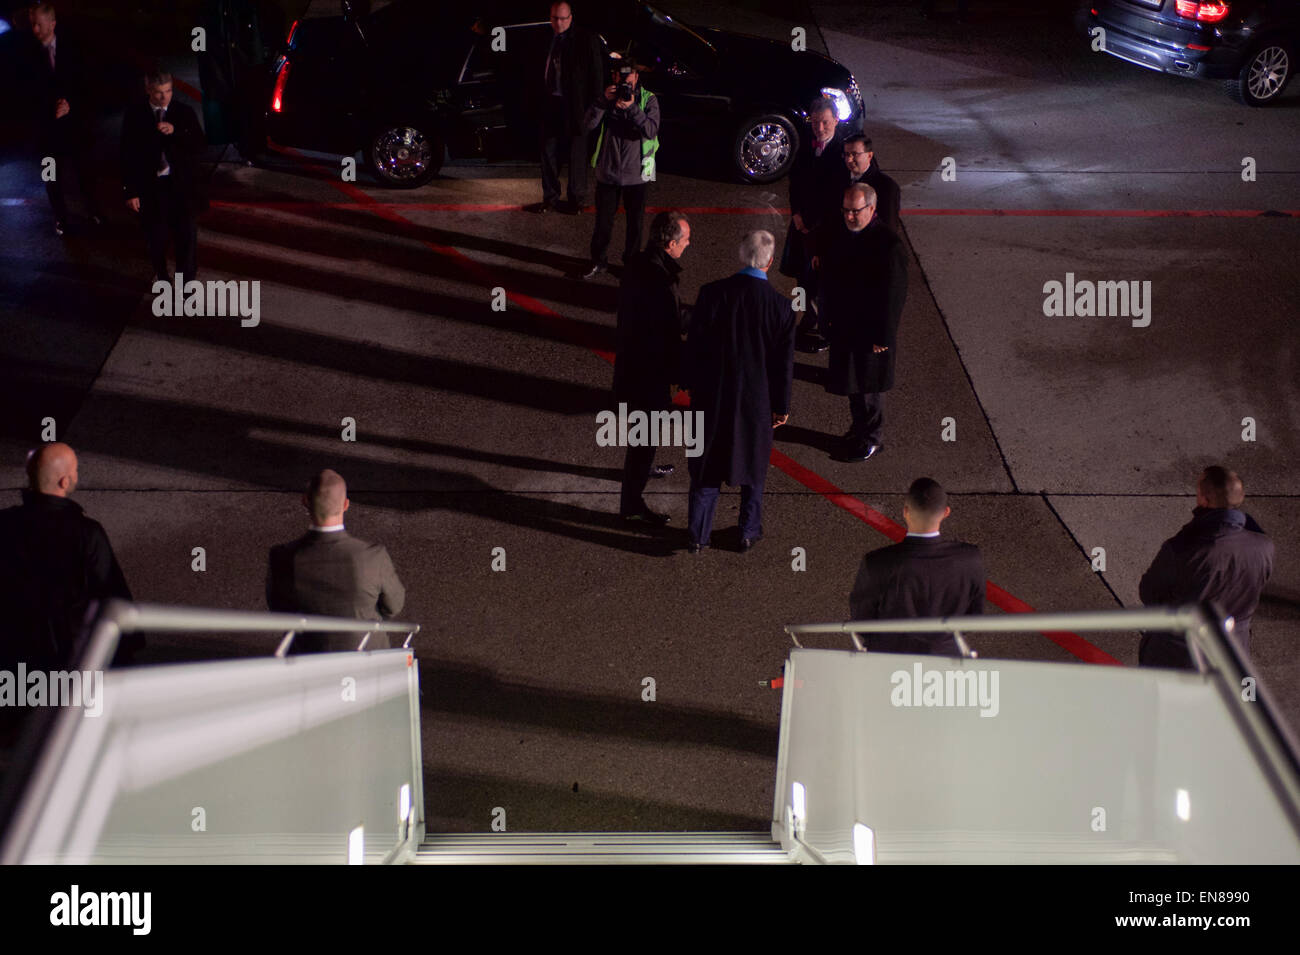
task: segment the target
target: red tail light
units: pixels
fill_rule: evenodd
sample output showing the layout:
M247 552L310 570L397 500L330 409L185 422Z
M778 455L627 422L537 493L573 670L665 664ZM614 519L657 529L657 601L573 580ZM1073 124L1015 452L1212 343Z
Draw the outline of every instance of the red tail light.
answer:
M282 58L283 62L278 70L272 98L271 110L276 113L282 113L284 91L290 71L291 64L287 58Z
M1200 0L1176 0L1176 11L1179 16L1188 19L1194 19L1201 22L1218 22L1224 19L1229 11L1229 3L1224 0L1210 0L1210 2L1200 2Z
M300 20L294 20L287 35L286 42L287 46L292 47L295 33L299 25Z

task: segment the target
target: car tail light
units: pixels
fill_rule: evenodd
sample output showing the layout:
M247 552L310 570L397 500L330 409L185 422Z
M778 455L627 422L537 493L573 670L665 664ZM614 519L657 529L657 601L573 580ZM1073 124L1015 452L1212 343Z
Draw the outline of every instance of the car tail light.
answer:
M282 62L278 71L272 98L271 110L276 113L282 113L283 97L291 65L287 58L282 58Z
M1176 0L1176 11L1179 16L1188 19L1194 19L1201 22L1218 22L1224 19L1229 11L1229 3L1224 0L1210 0L1210 2L1200 2L1200 0Z
M286 40L286 45L292 48L295 34L300 22L299 20L294 20L288 32Z

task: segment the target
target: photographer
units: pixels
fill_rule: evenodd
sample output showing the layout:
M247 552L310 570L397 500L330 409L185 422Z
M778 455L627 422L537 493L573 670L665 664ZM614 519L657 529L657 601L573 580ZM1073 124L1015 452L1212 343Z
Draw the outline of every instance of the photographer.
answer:
M582 277L587 280L608 270L607 252L621 195L627 217L627 228L623 260L626 265L640 250L647 183L654 180L660 113L657 97L639 85L640 66L615 54L610 57L615 64L611 71L611 83L587 111L585 123L587 130L599 130L591 164L596 174L596 221L591 244L591 267Z

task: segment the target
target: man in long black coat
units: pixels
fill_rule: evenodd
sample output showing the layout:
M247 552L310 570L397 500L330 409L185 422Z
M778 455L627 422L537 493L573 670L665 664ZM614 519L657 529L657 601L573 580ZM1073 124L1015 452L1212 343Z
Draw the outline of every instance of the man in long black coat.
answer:
M72 448L62 443L51 443L34 450L27 463L29 487L22 492L22 505L0 511L0 591L6 619L0 633L0 670L12 670L22 660L29 669L63 669L70 665L86 609L91 601L112 598L133 599L103 527L69 498L78 484L77 458ZM123 641L123 650L136 650L143 640Z
M881 449L883 428L882 397L894 384L897 331L907 292L907 253L901 241L874 216L876 196L870 187L858 183L844 191L842 220L825 224L816 237L822 296L821 310L827 326L830 351L826 391L848 396L852 422L837 460L865 461Z
M678 261L690 241L690 226L685 216L676 211L656 214L646 250L634 259L622 281L617 318L616 347L613 386L615 402L628 404L628 412L666 410L671 406L673 387L681 382L681 336L684 329L678 293L679 278L682 268ZM654 465L655 445L627 446L621 492L620 515L626 520L662 526L670 522L668 516L651 510L642 497Z
M146 78L147 96L132 103L124 110L121 143L121 168L124 198L130 211L140 214L156 279L169 280L166 252L169 233L174 238L176 269L187 281L196 277L197 239L195 216L205 206L198 176L198 164L203 144L203 133L192 108L173 99L172 75L161 71Z
M877 161L871 139L860 133L845 139L843 149L844 168L837 181L838 186L830 202L838 203L845 189L858 182L871 186L876 193L876 217L895 234L899 234L899 221L901 202L901 191L895 180L882 172ZM833 208L827 211L837 216L840 210Z
M923 618L982 614L986 586L981 554L974 544L940 538L940 524L950 513L944 489L934 479L917 478L908 489L903 512L908 532L903 541L865 554L850 597L851 620ZM901 653L958 655L959 649L950 633L878 633L862 635L869 650Z
M527 93L537 99L537 113L541 120L541 162L543 197L541 202L528 207L529 211L546 212L553 210L571 214L579 213L587 200L588 133L584 121L587 109L603 91L605 79L605 58L600 36L575 23L571 6L563 1L551 4L550 17L553 35ZM568 199L561 202L560 165L568 162Z
M791 303L769 286L766 274L772 263L775 241L770 232L760 231L747 234L740 247L741 272L703 287L698 296L687 339L685 383L691 394L691 412L703 411L703 453L687 459L690 476L689 511L689 550L695 554L708 545L721 484L741 487L740 520L741 550L747 550L762 537L762 497L775 429L788 419L792 386L795 321Z
M1219 466L1206 467L1197 484L1197 506L1190 521L1165 543L1140 581L1139 594L1145 606L1175 606L1213 600L1224 614L1234 618L1233 635L1245 653L1249 654L1252 618L1273 568L1274 544L1241 508L1244 502L1244 487L1238 475ZM1139 665L1192 668L1192 660L1184 636L1158 633L1144 634L1139 648Z
M819 352L827 349L824 340L818 333L818 313L811 305L816 299L816 274L811 265L811 237L827 218L839 219L838 202L843 189L840 181L843 176L842 147L834 104L824 97L811 106L808 117L809 131L803 138L788 177L789 199L792 217L781 262L781 273L796 279L805 290L809 304L797 331L797 346L804 351Z
M92 225L101 225L102 221L95 194L95 182L90 154L93 141L93 110L89 93L90 84L82 54L77 45L58 30L55 11L51 4L43 3L31 8L30 21L35 42L30 61L33 107L37 112L39 136L38 147L42 161L54 158L54 178L45 181L47 195L55 216L55 234L62 236L69 228L69 215L66 203L64 185L75 171L87 216Z

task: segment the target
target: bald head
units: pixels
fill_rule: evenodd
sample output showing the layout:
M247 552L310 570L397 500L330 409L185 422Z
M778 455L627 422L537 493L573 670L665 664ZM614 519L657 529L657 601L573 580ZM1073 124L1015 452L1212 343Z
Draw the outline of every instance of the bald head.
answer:
M327 526L342 523L344 513L349 505L346 484L341 475L331 469L325 469L313 478L304 497L304 502L311 514L314 522L317 526Z
M1197 484L1198 505L1205 507L1219 509L1230 508L1240 508L1244 502L1244 489L1242 481L1236 473L1220 466L1209 466L1203 472Z
M27 472L30 488L41 493L67 498L75 489L78 479L76 454L66 443L57 442L43 445L30 454L27 461Z

